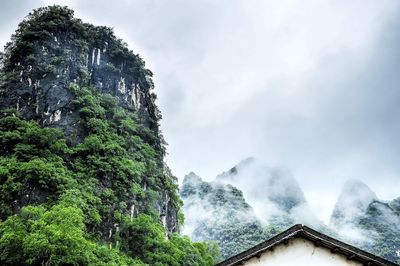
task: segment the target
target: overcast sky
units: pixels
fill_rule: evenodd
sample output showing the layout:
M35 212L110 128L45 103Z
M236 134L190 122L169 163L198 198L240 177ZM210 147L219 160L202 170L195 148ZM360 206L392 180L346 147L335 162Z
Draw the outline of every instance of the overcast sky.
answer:
M383 200L400 196L400 48L400 0L339 0L333 1L305 0L301 1L211 0L202 1L174 0L162 0L22 1L5 0L0 2L0 43L4 45L21 20L31 9L54 3L71 6L84 21L113 27L117 35L125 40L134 51L140 53L154 73L158 103L163 114L162 129L168 144L168 164L181 181L186 172L192 171L209 180L248 156L255 156L272 166L281 166L291 171L300 184L313 210L326 221L345 180L351 178L363 179Z

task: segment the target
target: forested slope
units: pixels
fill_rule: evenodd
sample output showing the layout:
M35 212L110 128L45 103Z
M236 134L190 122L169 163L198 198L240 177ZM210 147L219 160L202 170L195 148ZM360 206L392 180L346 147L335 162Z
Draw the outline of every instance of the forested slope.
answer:
M89 25L74 17L73 11L65 7L51 6L34 10L21 23L5 49L1 59L0 115L0 265L212 265L218 256L217 248L214 244L194 243L179 234L179 228L183 221L183 216L180 211L181 203L175 178L164 163L165 143L159 129L160 113L155 103L151 71L145 68L144 61L130 50L124 42L114 36L112 28Z

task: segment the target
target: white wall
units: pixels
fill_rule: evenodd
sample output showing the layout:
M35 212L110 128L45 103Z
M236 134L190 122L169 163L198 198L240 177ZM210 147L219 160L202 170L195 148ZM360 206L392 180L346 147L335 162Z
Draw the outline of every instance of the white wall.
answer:
M323 266L362 266L362 263L350 260L348 260L345 256L335 253L334 255L330 250L323 247L317 247L310 241L300 238L295 238L290 240L287 245L283 244L274 247L273 251L267 251L262 254L260 258L255 257L249 260L244 263L245 266Z

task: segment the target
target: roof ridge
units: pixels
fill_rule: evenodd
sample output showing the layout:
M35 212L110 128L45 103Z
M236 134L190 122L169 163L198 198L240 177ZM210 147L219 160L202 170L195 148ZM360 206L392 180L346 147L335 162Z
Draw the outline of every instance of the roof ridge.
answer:
M372 266L399 266L399 265L377 256L327 235L317 231L303 224L297 224L293 226L269 239L262 242L245 251L242 252L224 261L217 264L216 266L231 266L249 259L262 253L272 249L283 242L286 243L289 239L300 236L312 242L317 246L323 246L328 249L329 249L334 253L340 253L348 258L348 259L355 260L365 263Z

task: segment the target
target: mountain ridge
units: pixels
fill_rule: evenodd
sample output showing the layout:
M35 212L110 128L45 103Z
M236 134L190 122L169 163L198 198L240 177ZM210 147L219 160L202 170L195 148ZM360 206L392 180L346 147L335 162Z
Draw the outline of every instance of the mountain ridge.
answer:
M260 208L265 211L255 211L255 218L261 222L261 227L275 227L277 232L282 231L297 223L305 224L315 229L383 257L397 263L400 261L398 253L400 238L400 229L397 228L400 223L400 202L399 198L389 202L380 201L376 195L369 187L359 180L351 179L344 184L332 214L330 224L326 225L315 217L308 206L304 195L294 178L290 176L285 176L285 172L269 167L262 163L257 163L257 158L249 157L230 169L217 176L210 184L221 182L226 185L231 185L242 191L243 198L253 209ZM229 253L229 247L226 243L218 241L224 251L223 255L227 258ZM189 219L192 214L185 212L189 194L183 198L184 204L184 211ZM209 228L208 239L215 240L213 228ZM282 179L277 182L267 182L275 178ZM278 183L278 188L274 193L270 192L267 188L274 190ZM225 226L221 221L217 228ZM286 189L278 189L283 185ZM247 170L254 167L259 169ZM283 201L289 200L288 205ZM267 219L261 219L266 216L270 217ZM385 237L391 241L384 241ZM208 221L210 225L214 221ZM265 237L271 236L265 233ZM245 229L243 234L248 233ZM286 188L292 186L291 190ZM272 202L274 208L270 207ZM276 202L276 198L281 199ZM187 182L186 178L183 183ZM247 248L251 247L250 243ZM295 195L291 195L293 191Z
M245 200L241 191L231 185L222 183L217 180L210 182L206 182L192 172L185 176L180 192L181 197L185 204L183 208L186 219L183 233L188 235L195 241L215 241L221 246L221 253L224 258L230 257L243 251L249 247L255 245L271 236L280 230L277 228L266 228L256 216L252 208Z

